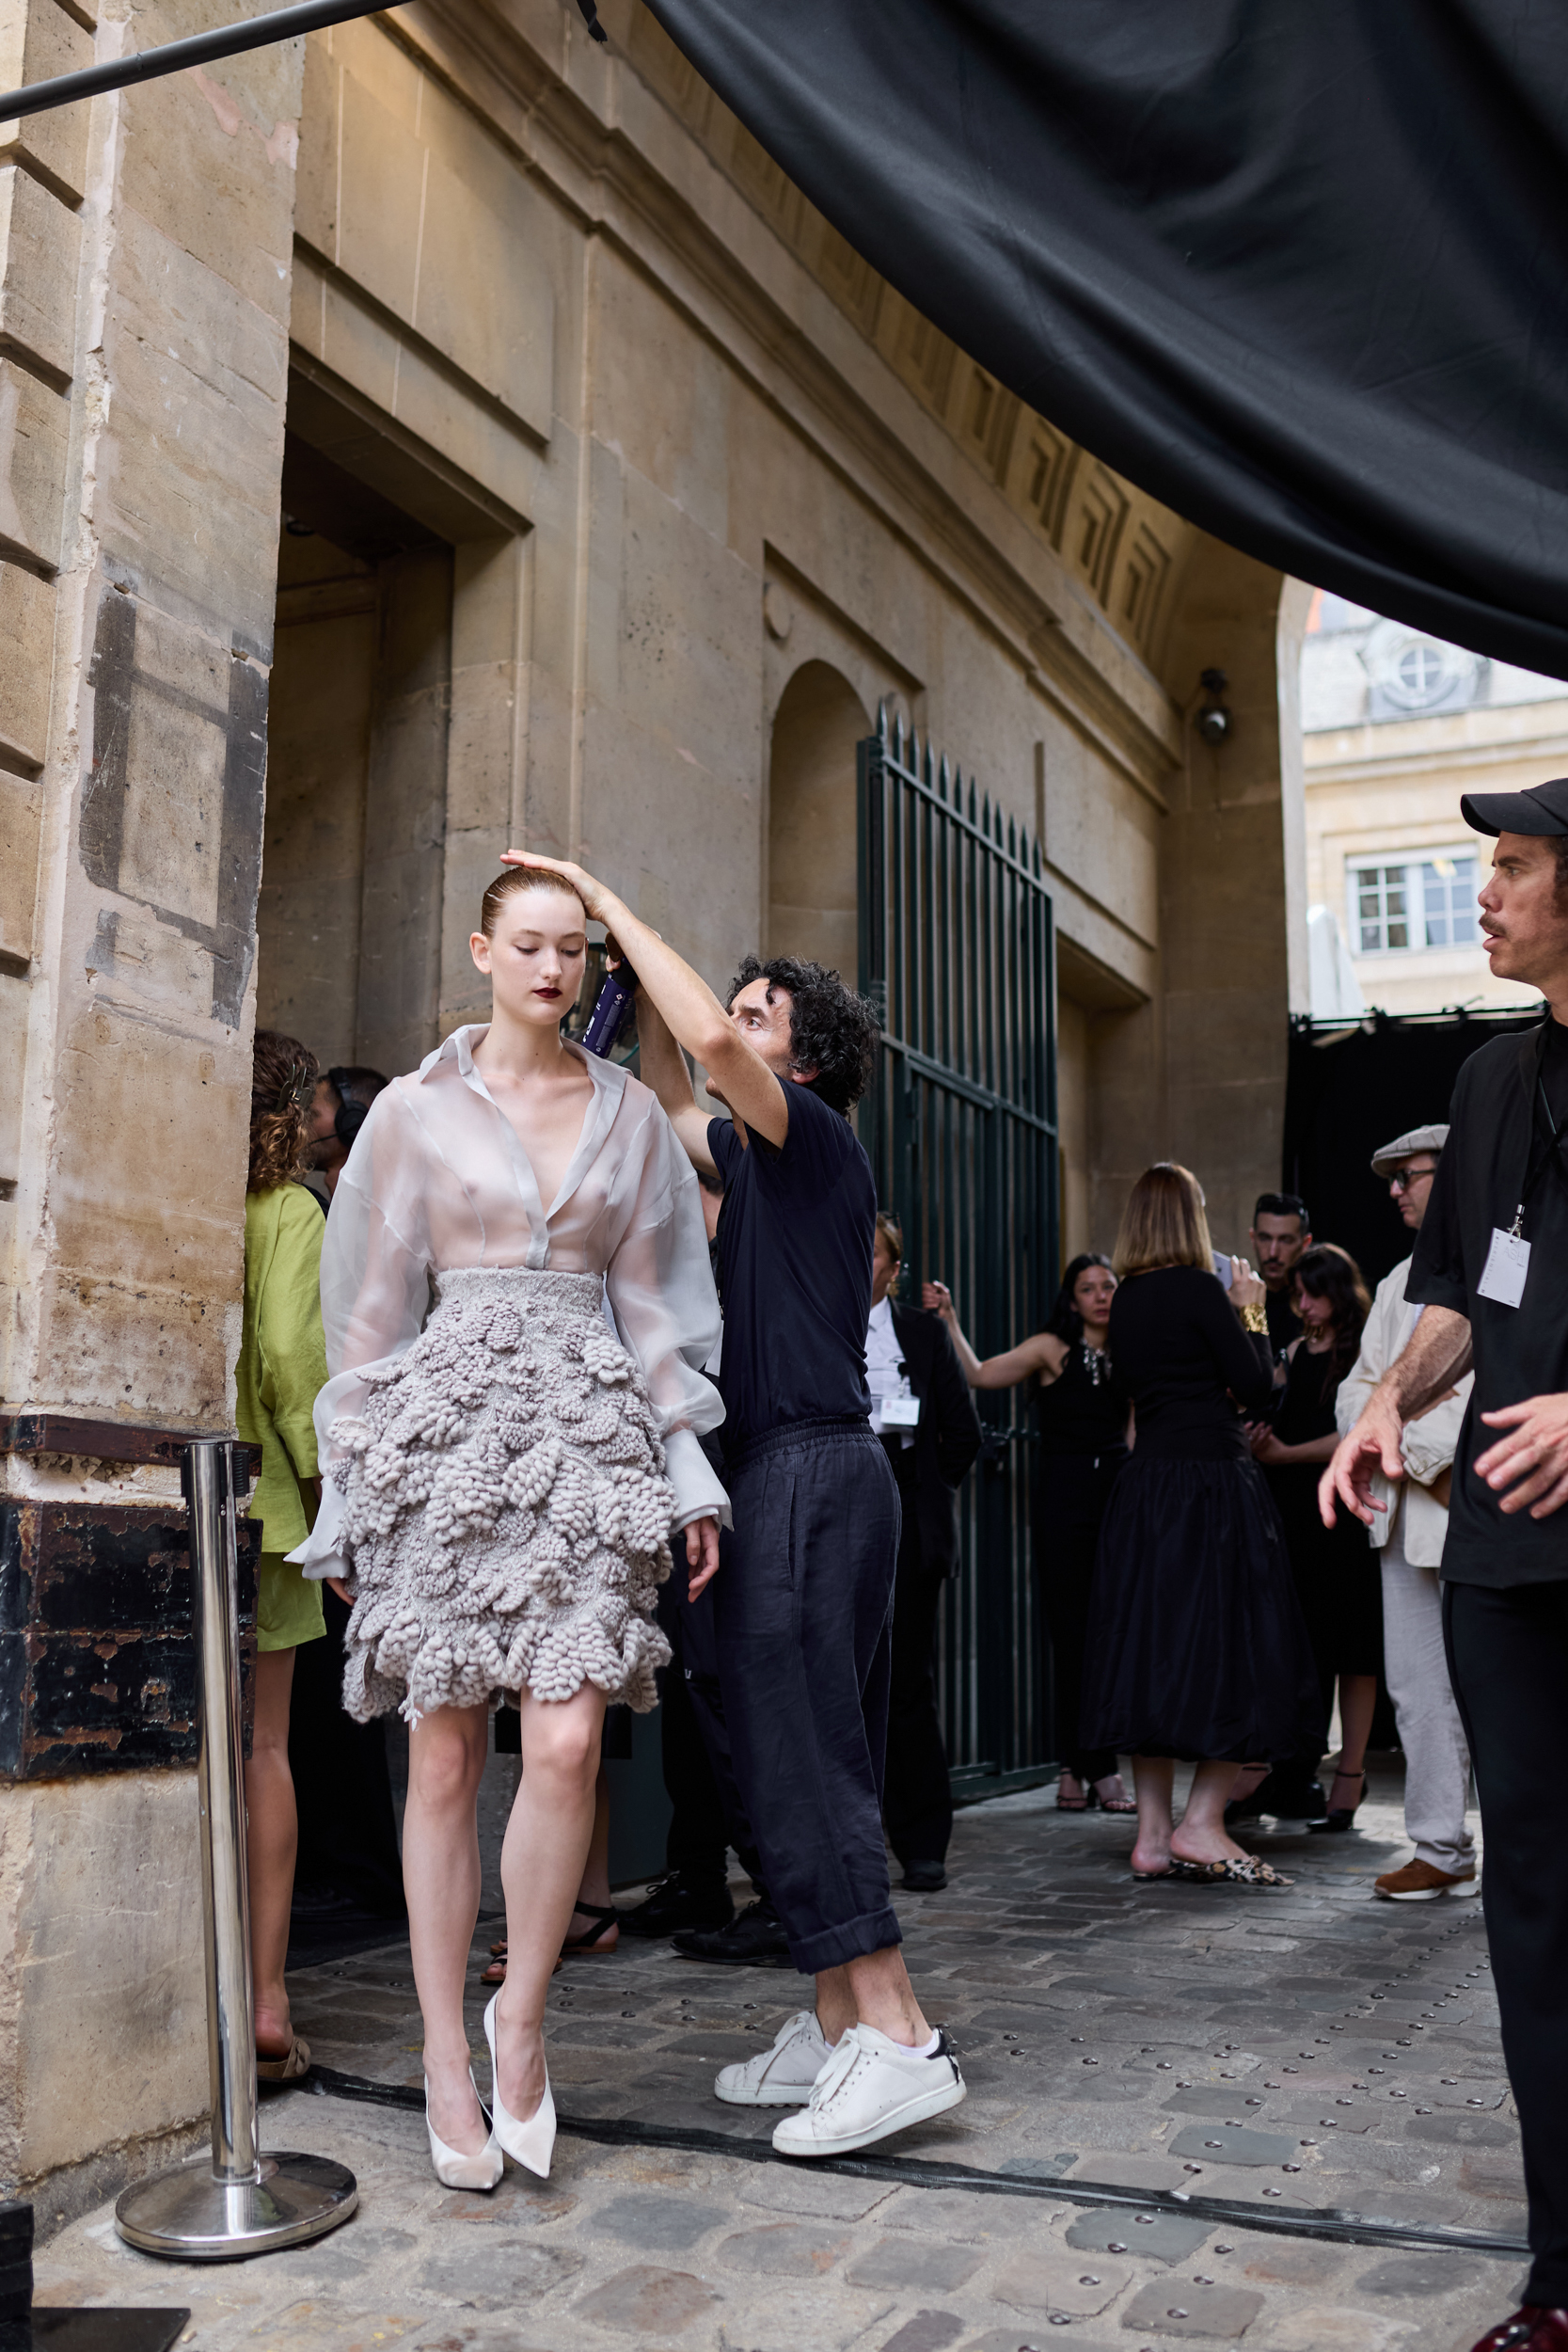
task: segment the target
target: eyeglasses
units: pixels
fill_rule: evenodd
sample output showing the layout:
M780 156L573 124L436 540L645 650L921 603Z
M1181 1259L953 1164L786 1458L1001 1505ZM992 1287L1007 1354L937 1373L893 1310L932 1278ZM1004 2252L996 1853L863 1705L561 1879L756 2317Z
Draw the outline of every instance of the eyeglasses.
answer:
M1433 1177L1437 1172L1434 1166L1420 1168L1405 1168L1398 1169L1388 1179L1390 1191L1397 1194L1405 1192L1418 1179Z

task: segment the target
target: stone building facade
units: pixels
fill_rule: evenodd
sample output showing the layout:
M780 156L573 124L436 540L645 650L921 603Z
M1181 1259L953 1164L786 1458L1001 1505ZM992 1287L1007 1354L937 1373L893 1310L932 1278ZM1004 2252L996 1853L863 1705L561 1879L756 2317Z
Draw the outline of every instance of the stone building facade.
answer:
M1305 594L1170 516L1020 405L866 268L692 74L637 0L606 0L607 50L559 0L420 6L10 127L0 155L0 1192L7 1544L0 1561L0 2181L52 2184L63 2213L187 2138L206 2101L178 1440L232 1425L250 1034L257 1019L295 1031L323 1056L402 1070L483 1003L466 948L481 889L508 841L583 857L719 983L759 940L855 962L854 747L884 704L953 755L1042 846L1056 913L1066 1248L1109 1244L1131 1175L1166 1152L1200 1168L1218 1238L1234 1243L1278 1165L1292 910L1306 903L1281 810L1300 803L1293 701ZM4 0L0 41L13 83L197 29L187 0L95 18L91 0ZM1191 723L1217 666L1233 723L1216 749Z

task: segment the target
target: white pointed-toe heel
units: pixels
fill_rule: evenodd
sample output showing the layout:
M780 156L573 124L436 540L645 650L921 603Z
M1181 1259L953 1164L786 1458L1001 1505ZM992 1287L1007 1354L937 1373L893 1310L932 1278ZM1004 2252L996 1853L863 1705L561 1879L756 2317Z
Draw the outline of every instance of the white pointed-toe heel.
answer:
M491 2129L485 2147L476 2154L465 2154L447 2146L436 2134L429 2121L428 2077L425 2079L426 2122L433 2168L442 2185L456 2189L490 2191L498 2185L504 2172L504 2156L495 2125L480 2101L481 2110Z
M492 2060L493 2132L503 2151L542 2180L548 2177L556 2128L556 2114L546 2069L545 2091L533 2116L521 2122L512 2116L506 2108L499 2090L496 2034L497 1994L484 2012L483 2026Z

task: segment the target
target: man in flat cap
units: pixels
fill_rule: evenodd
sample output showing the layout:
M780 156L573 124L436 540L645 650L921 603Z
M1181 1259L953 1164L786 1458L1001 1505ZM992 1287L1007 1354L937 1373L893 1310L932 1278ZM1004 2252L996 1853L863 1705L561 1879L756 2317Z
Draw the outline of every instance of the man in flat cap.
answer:
M1491 876L1479 898L1492 972L1540 987L1549 1016L1530 1032L1496 1039L1465 1060L1455 1087L1449 1132L1416 1246L1406 1295L1424 1310L1410 1338L1335 1454L1321 1485L1324 1518L1332 1521L1337 1496L1370 1526L1378 1513L1372 1479L1403 1477L1407 1425L1474 1367L1474 1387L1456 1454L1442 1568L1444 1621L1450 1674L1477 1776L1487 1862L1483 1896L1508 2070L1521 2122L1532 2260L1522 2309L1488 2334L1475 2352L1568 2352L1568 1872L1562 1861L1561 1791L1568 1678L1568 777L1515 793L1465 795L1464 820L1496 840Z
M1404 1476L1394 1482L1374 1470L1370 1492L1382 1512L1371 1520L1370 1542L1381 1553L1385 1668L1406 1762L1404 1827L1416 1849L1413 1859L1374 1881L1378 1896L1409 1902L1473 1896L1479 1889L1472 1836L1465 1820L1470 1764L1467 1740L1455 1703L1445 1653L1438 1570L1448 1528L1448 1489L1474 1376L1468 1375L1403 1427L1401 1448ZM1406 1297L1413 1259L1406 1257L1379 1284L1355 1364L1340 1386L1335 1405L1341 1436L1354 1426L1374 1390L1402 1351L1425 1309ZM1396 1206L1413 1234L1420 1229L1449 1129L1436 1123L1411 1130L1378 1150L1371 1161L1373 1174L1387 1184Z

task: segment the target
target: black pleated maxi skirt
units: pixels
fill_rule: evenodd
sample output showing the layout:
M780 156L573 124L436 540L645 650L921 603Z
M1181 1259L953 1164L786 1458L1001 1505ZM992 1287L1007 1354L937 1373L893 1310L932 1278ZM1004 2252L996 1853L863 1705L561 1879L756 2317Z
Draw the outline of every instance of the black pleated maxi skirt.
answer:
M1101 1532L1091 1599L1080 1734L1084 1745L1192 1761L1279 1759L1300 1753L1317 1734L1321 1700L1313 1650L1290 1568L1282 1530L1266 1482L1252 1457L1207 1460L1163 1457L1135 1450L1113 1489Z

